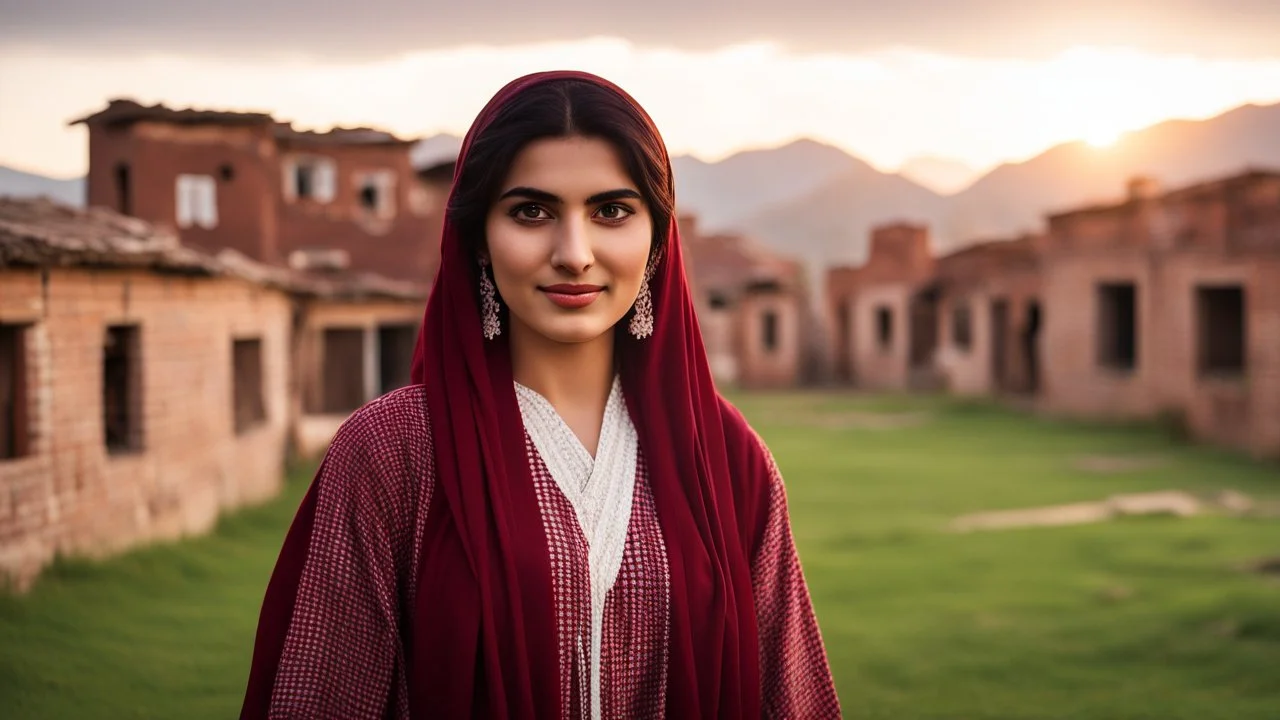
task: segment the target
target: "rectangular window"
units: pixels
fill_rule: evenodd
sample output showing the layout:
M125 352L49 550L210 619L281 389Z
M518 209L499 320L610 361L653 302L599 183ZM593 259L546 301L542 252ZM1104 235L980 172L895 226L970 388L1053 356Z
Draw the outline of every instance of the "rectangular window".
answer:
M891 346L893 338L893 317L891 308L884 306L880 306L876 308L876 318L877 340L879 346L882 350L886 350Z
M308 199L323 203L329 203L334 199L336 186L336 164L332 159L318 156L305 155L295 157L285 164L285 196L290 199Z
M365 367L364 329L329 328L323 331L323 384L322 391L323 399L322 412L329 414L343 414L352 412L362 406L366 400L364 387Z
M131 172L129 163L120 162L115 166L115 181L117 200L117 210L124 215L133 215Z
M1201 286L1196 289L1198 371L1201 376L1240 376L1246 372L1246 314L1245 291L1240 285L1230 286Z
M1138 338L1136 288L1133 283L1103 283L1098 286L1098 358L1100 366L1121 370L1131 370L1136 367Z
M236 434L241 434L261 424L266 420L262 352L262 344L260 339L240 339L232 342L234 430Z
M26 326L0 324L0 461L23 457L30 454L28 386L28 377L26 365Z
M314 183L315 166L301 163L294 166L294 175L293 179L295 196L301 198L309 198L314 196Z
M138 326L112 326L107 328L102 361L102 402L104 425L104 440L109 453L114 454L136 452L142 449L142 409L140 343L140 335Z
M777 350L778 346L778 318L776 313L771 311L765 311L762 316L762 339L764 348L767 352L771 353Z
M968 303L962 303L955 306L952 313L952 332L953 346L966 351L972 347L972 320L970 307Z
M214 229L218 223L216 184L214 176L183 174L178 176L176 183L177 223L181 229L195 226L207 229Z
M396 174L388 170L361 173L357 178L357 197L359 205L365 212L377 217L386 218L394 216L396 208L395 203L395 196Z
M380 370L379 389L381 395L410 384L411 365L415 342L417 337L417 326L412 324L384 325L378 329L379 357Z

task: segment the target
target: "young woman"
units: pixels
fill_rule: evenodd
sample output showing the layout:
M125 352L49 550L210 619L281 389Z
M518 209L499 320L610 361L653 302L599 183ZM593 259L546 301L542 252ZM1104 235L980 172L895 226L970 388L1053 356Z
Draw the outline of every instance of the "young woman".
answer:
M414 385L377 399L354 414L338 432L288 534L262 609L243 717L306 718L462 717L579 718L837 717L839 704L791 534L782 479L763 442L714 388L683 271L670 160L652 119L625 92L603 79L581 72L528 75L509 84L483 109L463 144L442 239L442 263L429 301L414 361Z

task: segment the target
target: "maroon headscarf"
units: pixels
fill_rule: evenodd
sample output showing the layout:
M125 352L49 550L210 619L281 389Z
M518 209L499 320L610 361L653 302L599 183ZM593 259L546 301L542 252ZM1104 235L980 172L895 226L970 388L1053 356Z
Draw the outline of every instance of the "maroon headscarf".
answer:
M637 341L619 324L618 354L623 388L646 461L669 558L672 592L667 715L673 717L760 717L759 659L748 559L768 478L763 463L745 439L749 432L740 416L725 405L715 389L685 276L677 225L673 217L651 282L655 322L653 336ZM478 621L486 687L476 689L494 714L512 717L559 717L558 666L549 558L525 447L523 426L513 386L508 332L489 342L482 336L475 256L446 219L441 246L442 259L413 361L413 382L426 385L440 489L447 499L466 559L440 557L437 551L423 552L423 577L440 576L449 567L474 574L479 601L451 601L449 591L428 593L418 617L443 625L465 616L469 627ZM464 140L457 166L460 174L469 148L506 103L536 83L574 78L604 86L633 103L656 137L661 134L635 100L607 80L577 71L529 74L508 84L484 107ZM462 691L466 665L448 666L449 647L414 647L414 655L440 652L444 674L415 689L425 697ZM459 710L469 697L457 697Z
M425 524L414 604L402 632L413 717L562 718L551 564L526 450L523 425L514 389L508 331L490 342L482 334L476 256L447 218L442 235L441 262L413 359L412 381L424 387L430 415L437 487ZM653 335L638 341L620 323L616 347L623 388L645 460L668 557L671 595L666 717L760 717L761 708L760 663L749 559L760 538L766 513L769 471L766 459L745 421L716 392L686 281L677 226L672 217L650 284L655 319ZM632 98L611 83L583 72L553 72L526 76L507 85L482 110L463 143L457 167L460 174L469 149L506 103L537 83L573 78L605 87L634 104L656 138L659 131ZM305 546L285 545L275 583L290 586L305 558ZM269 697L270 672L251 677L250 695ZM286 604L291 594L284 590L268 595L268 603ZM273 649L254 661L268 666L279 653ZM297 522L307 522L309 495ZM272 610L288 618L287 607ZM305 538L306 526L292 533Z

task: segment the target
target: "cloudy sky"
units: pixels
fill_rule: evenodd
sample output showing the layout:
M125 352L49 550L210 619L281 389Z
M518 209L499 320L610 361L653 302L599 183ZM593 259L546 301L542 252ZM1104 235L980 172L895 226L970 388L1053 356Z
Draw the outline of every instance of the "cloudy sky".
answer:
M917 156L953 158L978 169L1029 157L1059 142L1082 138L1103 145L1119 133L1173 117L1205 118L1246 102L1280 103L1280 3L1273 0L1083 0L1043 3L1014 0L736 1L651 0L615 6L577 0L444 2L237 0L195 4L160 0L0 0L0 164L66 177L86 170L85 132L66 123L120 96L179 106L266 110L301 127L365 124L416 137L444 131L461 134L490 95L511 77L535 70L572 67L604 74L630 90L654 114L672 150L713 160L739 149L773 145L804 136L832 142L888 171Z

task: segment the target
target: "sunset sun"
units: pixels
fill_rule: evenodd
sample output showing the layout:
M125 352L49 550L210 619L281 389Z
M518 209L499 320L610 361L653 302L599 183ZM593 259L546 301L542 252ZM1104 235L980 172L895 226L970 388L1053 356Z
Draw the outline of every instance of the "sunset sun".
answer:
M1117 142L1123 131L1116 129L1096 128L1085 131L1084 140L1090 145L1096 148L1103 149L1111 147Z

